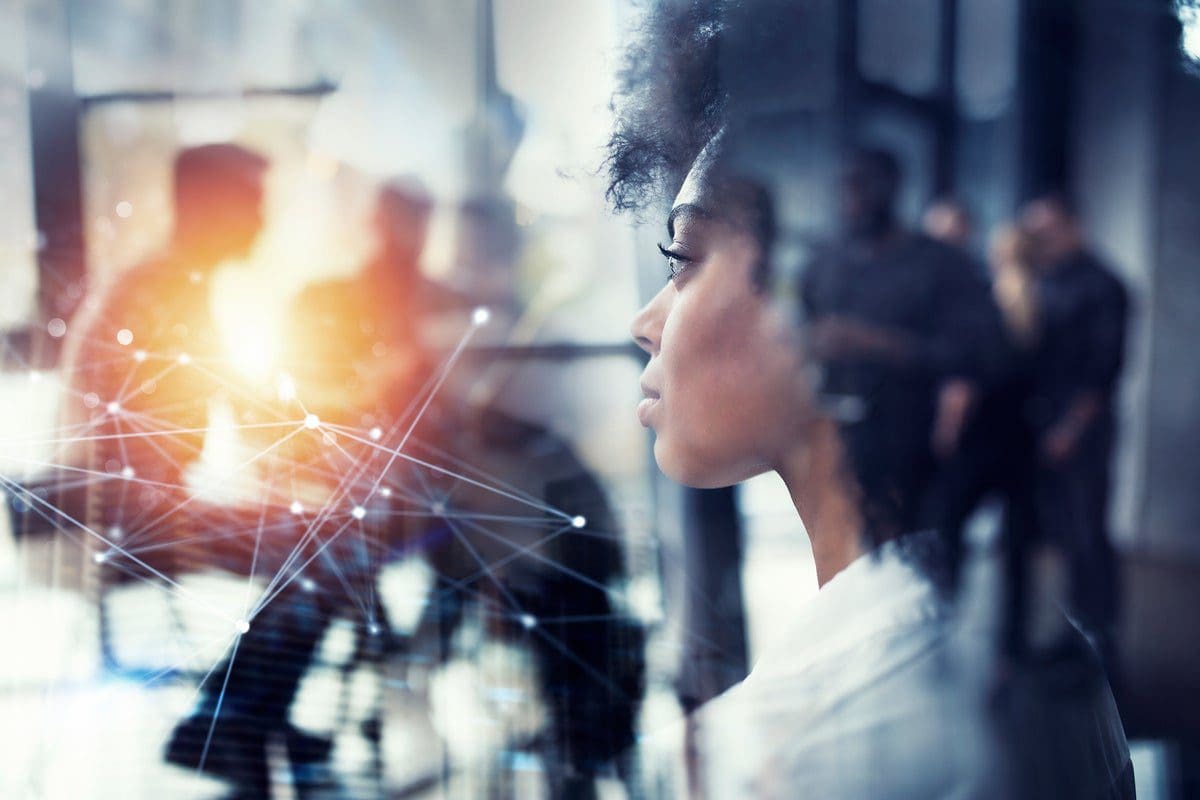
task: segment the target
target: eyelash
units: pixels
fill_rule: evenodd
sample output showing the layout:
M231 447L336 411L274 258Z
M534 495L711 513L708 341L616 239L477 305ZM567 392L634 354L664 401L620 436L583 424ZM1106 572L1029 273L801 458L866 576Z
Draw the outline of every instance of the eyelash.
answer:
M668 281L675 281L688 267L692 259L686 257L668 250L663 245L659 244L657 246L663 257L667 259L668 267Z

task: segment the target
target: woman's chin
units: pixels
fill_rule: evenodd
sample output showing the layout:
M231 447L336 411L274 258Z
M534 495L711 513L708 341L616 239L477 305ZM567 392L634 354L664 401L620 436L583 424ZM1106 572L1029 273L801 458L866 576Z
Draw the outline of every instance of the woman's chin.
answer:
M675 482L690 488L701 489L714 489L732 486L757 474L763 470L750 472L729 468L729 464L719 459L706 458L693 452L681 452L680 448L674 447L660 435L655 441L654 452L656 463L665 476Z

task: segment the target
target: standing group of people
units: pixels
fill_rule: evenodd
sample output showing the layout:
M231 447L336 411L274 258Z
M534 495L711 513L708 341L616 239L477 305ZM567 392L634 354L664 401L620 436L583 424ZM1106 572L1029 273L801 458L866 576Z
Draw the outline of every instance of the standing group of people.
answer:
M971 254L972 223L966 208L952 200L939 200L925 213L922 232L906 230L895 212L902 176L897 159L885 150L860 149L847 161L841 178L840 229L829 245L818 248L801 281L807 348L821 363L820 395L829 413L840 422L859 485L869 534L879 542L908 530L936 527L942 534L947 552L941 575L946 588L955 591L964 558L964 530L971 515L990 497L1002 502L1007 598L1002 645L1006 655L1017 657L1026 649L1030 562L1035 544L1051 544L1063 555L1069 578L1069 610L1112 669L1118 598L1116 564L1107 524L1112 453L1116 429L1115 398L1123 357L1129 299L1120 281L1086 246L1077 217L1063 196L1046 194L1023 207L1018 222L995 233L985 269Z
M1088 248L1077 215L1064 197L1052 194L1036 198L1023 207L1017 221L996 231L989 246L987 276L993 305L999 313L1001 356L991 374L972 381L950 381L942 394L962 397L967 413L950 425L954 435L934 438L944 466L935 512L953 553L961 552L965 519L986 495L994 492L1003 502L1009 602L1004 637L1005 652L1018 656L1025 650L1032 546L1041 543L1056 548L1067 568L1069 591L1066 606L1100 652L1112 679L1116 664L1115 638L1120 596L1117 566L1108 524L1113 449L1117 427L1116 396L1124 354L1129 302L1126 290L1111 270ZM970 244L971 218L963 206L945 199L932 205L923 221L926 233L963 252Z

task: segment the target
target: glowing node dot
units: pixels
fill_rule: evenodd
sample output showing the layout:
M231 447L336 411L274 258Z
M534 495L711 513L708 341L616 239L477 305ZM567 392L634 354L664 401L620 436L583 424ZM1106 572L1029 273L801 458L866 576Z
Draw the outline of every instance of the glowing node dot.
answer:
M135 351L134 356L135 361L139 362L143 362L147 359L147 354L145 350L140 350Z
M383 487L380 491L381 496L387 498L392 496L392 490L388 487Z
M477 326L481 326L487 323L490 319L491 313L489 309L481 306L474 309L471 318L473 324Z
M116 540L120 540L123 536L123 530L118 526L111 526L108 532L110 538Z
M187 365L191 363L191 358L189 354L185 353L180 353L177 360L180 365Z
M67 328L66 322L62 318L54 317L47 324L47 331L50 336L54 338L60 338L66 334Z
M93 554L93 561L98 564L104 563L107 559L107 553L103 552L98 552Z
M373 427L369 432L370 439L377 441L382 438L383 432L380 427Z
M583 516L576 516L572 518L571 523L573 528L580 529L586 526L587 522L586 518Z
M371 622L368 626L368 632L372 635L379 635L381 631L380 627L376 622Z
M300 584L302 589L307 592L313 592L317 587L316 583L310 578L305 577L301 579Z
M536 619L533 615L525 613L520 616L520 622L523 627L528 630L533 628L538 624Z
M431 509L434 514L440 515L445 513L446 509L445 504L439 501L434 503Z
M123 219L127 219L133 214L133 205L128 201L122 200L116 204L115 209L117 216Z
M248 632L250 628L250 624L248 620L241 619L236 622L236 628L240 634L244 634Z
M110 401L106 406L106 410L111 414L115 414L119 413L120 409L120 404L115 401Z
M116 333L116 341L123 346L127 346L132 343L134 337L132 331L126 328L123 328Z
M121 471L121 475L124 479L128 480L133 478L135 474L133 468L129 466L125 466Z
M319 417L315 414L310 413L305 416L303 423L306 429L316 429L320 423Z
M303 513L303 505L297 500L292 502L289 508L291 513L295 515L299 515Z
M364 519L366 515L366 509L361 506L355 506L351 513L354 518L358 520Z

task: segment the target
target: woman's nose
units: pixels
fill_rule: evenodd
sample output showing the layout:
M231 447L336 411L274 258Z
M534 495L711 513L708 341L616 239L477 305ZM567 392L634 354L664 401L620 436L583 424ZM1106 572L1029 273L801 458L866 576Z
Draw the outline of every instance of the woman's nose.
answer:
M631 334L638 346L654 357L658 354L660 346L662 329L667 305L665 295L672 287L668 286L661 291L638 312L631 324Z

